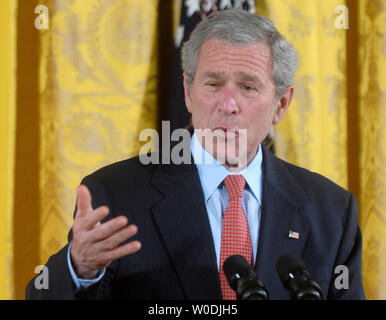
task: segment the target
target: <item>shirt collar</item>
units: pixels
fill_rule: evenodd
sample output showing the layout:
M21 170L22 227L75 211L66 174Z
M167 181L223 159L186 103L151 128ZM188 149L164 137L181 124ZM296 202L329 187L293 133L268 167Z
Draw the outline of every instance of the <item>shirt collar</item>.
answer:
M241 174L245 179L256 200L261 204L262 190L262 154L261 145L259 145L258 152L247 167L238 172L231 172L224 166L218 163L216 159L203 148L200 143L196 134L194 133L191 140L191 150L194 161L197 167L206 202L210 198L213 193L219 186L222 183L226 176L233 174Z

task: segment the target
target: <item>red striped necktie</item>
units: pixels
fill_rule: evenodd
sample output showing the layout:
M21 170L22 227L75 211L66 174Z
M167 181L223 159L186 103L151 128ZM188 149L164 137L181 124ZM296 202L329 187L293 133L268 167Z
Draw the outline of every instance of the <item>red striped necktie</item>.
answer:
M247 219L241 204L242 196L246 181L242 175L229 175L223 180L228 193L228 205L223 216L221 241L220 262L220 281L224 300L236 300L236 293L230 288L223 270L223 262L230 256L236 254L243 255L250 264L252 264L253 256L252 246L249 228Z

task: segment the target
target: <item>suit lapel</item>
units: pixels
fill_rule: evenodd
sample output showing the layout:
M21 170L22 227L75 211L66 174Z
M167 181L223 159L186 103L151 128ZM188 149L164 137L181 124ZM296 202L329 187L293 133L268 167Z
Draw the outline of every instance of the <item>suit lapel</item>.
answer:
M165 197L159 204L152 209L153 217L169 255L171 262L177 273L187 299L221 299L221 291L216 261L215 251L203 194L197 170L195 165L171 165L160 165L152 178L152 185L160 191Z
M281 160L278 159L263 147L263 195L261 217L259 237L258 250L256 259L255 270L259 278L264 282L268 289L275 290L278 283L278 277L276 274L276 262L281 255L286 253L293 252L300 255L305 244L309 228L308 223L298 214L298 208L303 204L306 199L304 191L296 182L294 178L288 171ZM290 231L298 233L299 238L289 236Z

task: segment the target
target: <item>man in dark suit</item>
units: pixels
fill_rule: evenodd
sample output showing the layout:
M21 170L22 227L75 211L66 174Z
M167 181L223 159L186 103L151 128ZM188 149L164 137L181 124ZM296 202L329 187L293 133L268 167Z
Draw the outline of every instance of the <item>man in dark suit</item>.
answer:
M195 163L172 164L143 164L141 156L107 166L86 177L77 190L77 204L73 227L69 235L69 244L50 258L46 265L49 271L49 289L36 289L33 279L27 287L27 298L35 299L112 298L145 299L219 299L231 297L222 275L222 264L227 255L241 252L253 266L259 279L264 283L272 299L288 299L288 295L275 271L275 263L282 254L292 252L301 256L312 277L321 287L325 299L364 299L361 275L361 236L357 221L357 207L353 196L324 177L287 163L277 158L261 144L271 126L281 121L291 101L294 89L292 84L296 62L295 50L277 31L269 19L239 10L224 10L211 15L198 26L184 45L182 56L186 105L192 116L192 124L189 158ZM342 289L336 285L335 267L344 264L348 269L348 288ZM237 227L230 232L222 227L229 222L230 211L235 212L230 224ZM239 153L231 154L227 145L231 140ZM204 129L222 134L214 140ZM232 195L232 189L242 183L237 197ZM232 241L240 241L242 249L232 247ZM241 140L242 128L247 132L247 139ZM212 164L200 161L203 154Z

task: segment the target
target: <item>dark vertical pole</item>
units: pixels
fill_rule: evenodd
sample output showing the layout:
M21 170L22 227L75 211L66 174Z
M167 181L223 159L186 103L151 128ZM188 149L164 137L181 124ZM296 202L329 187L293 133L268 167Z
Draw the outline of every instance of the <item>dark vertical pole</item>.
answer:
M34 276L34 269L39 263L39 133L39 82L38 78L39 46L39 32L34 26L35 15L34 10L38 4L37 0L19 1L18 6L17 29L17 90L16 97L17 101L16 126L15 169L14 204L14 265L15 293L16 299L24 299L26 283Z
M174 43L173 40L173 2L169 1L159 0L158 21L158 93L158 103L159 107L158 118L159 119L158 123L159 133L161 130L161 120L169 120L169 109L170 101L172 72L173 56Z
M360 78L358 60L358 36L358 4L357 0L348 0L346 4L349 10L349 28L346 32L347 68L347 114L348 136L348 188L355 196L358 202L360 201L359 193L360 191L359 158L360 153L359 110L359 86Z

